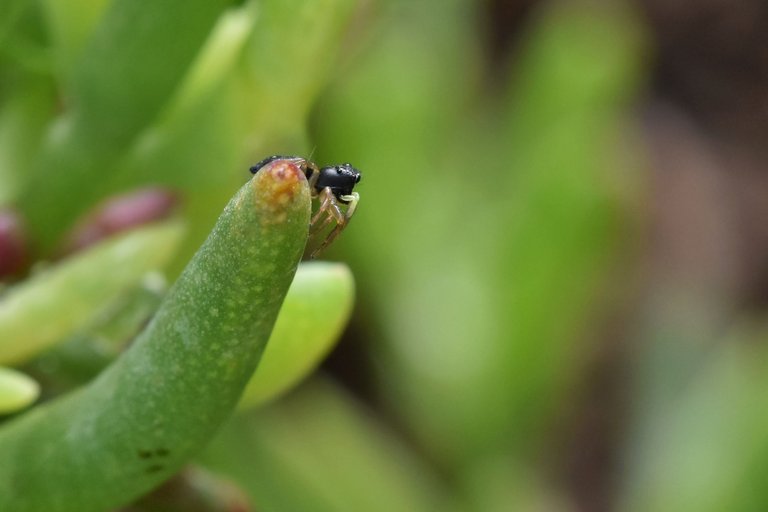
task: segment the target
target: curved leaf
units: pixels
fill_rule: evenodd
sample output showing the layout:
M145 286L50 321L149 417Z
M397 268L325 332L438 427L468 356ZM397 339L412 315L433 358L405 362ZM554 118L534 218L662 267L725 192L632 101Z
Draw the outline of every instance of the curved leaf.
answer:
M289 389L310 373L330 350L339 337L351 314L354 292L354 281L351 273L346 265L326 262L310 262L300 266L279 315L262 360L257 370L249 382L240 403L242 409L262 404Z

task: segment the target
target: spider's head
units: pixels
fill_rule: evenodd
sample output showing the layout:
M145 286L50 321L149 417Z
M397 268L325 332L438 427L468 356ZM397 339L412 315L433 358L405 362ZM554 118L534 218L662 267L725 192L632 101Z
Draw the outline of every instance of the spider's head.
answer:
M342 196L351 194L355 185L361 180L361 173L349 163L335 165L321 168L320 173L314 188L320 191L327 187L330 188L334 195L338 198Z

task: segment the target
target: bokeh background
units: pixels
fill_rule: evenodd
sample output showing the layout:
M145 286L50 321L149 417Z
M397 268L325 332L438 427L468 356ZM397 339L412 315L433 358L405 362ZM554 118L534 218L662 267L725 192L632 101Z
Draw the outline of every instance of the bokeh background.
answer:
M200 459L247 494L255 510L284 511L768 511L768 360L765 319L768 290L768 8L761 0L269 0L237 2L139 2L120 13L145 22L131 25L115 14L120 0L4 1L0 10L0 262L7 282L22 279L37 261L60 257L79 219L107 197L151 186L175 201L190 230L167 275L174 276L205 236L229 197L248 177L248 165L270 154L310 155L319 165L350 161L364 173L355 220L323 258L348 262L358 283L354 319L321 370L288 395L231 423Z

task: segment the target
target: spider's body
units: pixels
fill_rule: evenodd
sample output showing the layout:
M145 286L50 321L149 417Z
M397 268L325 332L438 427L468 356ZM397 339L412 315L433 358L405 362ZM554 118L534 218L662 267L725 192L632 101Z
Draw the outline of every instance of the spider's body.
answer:
M250 167L250 173L255 174L264 167L278 160L286 160L294 163L300 166L300 167L307 176L307 165L311 165L314 169L318 168L314 164L303 158L295 156L289 156L273 155L263 159ZM306 177L309 179L309 176Z

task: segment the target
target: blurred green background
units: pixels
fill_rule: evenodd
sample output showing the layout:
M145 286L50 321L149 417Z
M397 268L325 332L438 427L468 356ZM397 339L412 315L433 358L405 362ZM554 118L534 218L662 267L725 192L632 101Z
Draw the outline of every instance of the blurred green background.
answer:
M188 230L165 272L171 281L205 237L228 198L249 177L248 166L270 154L308 155L320 165L349 161L363 172L360 206L350 226L323 258L348 262L358 284L354 318L323 368L287 396L232 421L201 455L201 464L239 488L259 511L768 511L768 409L765 402L768 373L764 320L768 294L767 72L765 58L768 12L759 0L695 2L580 0L253 0L249 1L5 0L0 5L0 276L12 284L64 253L73 231L105 198L151 186L174 198Z

